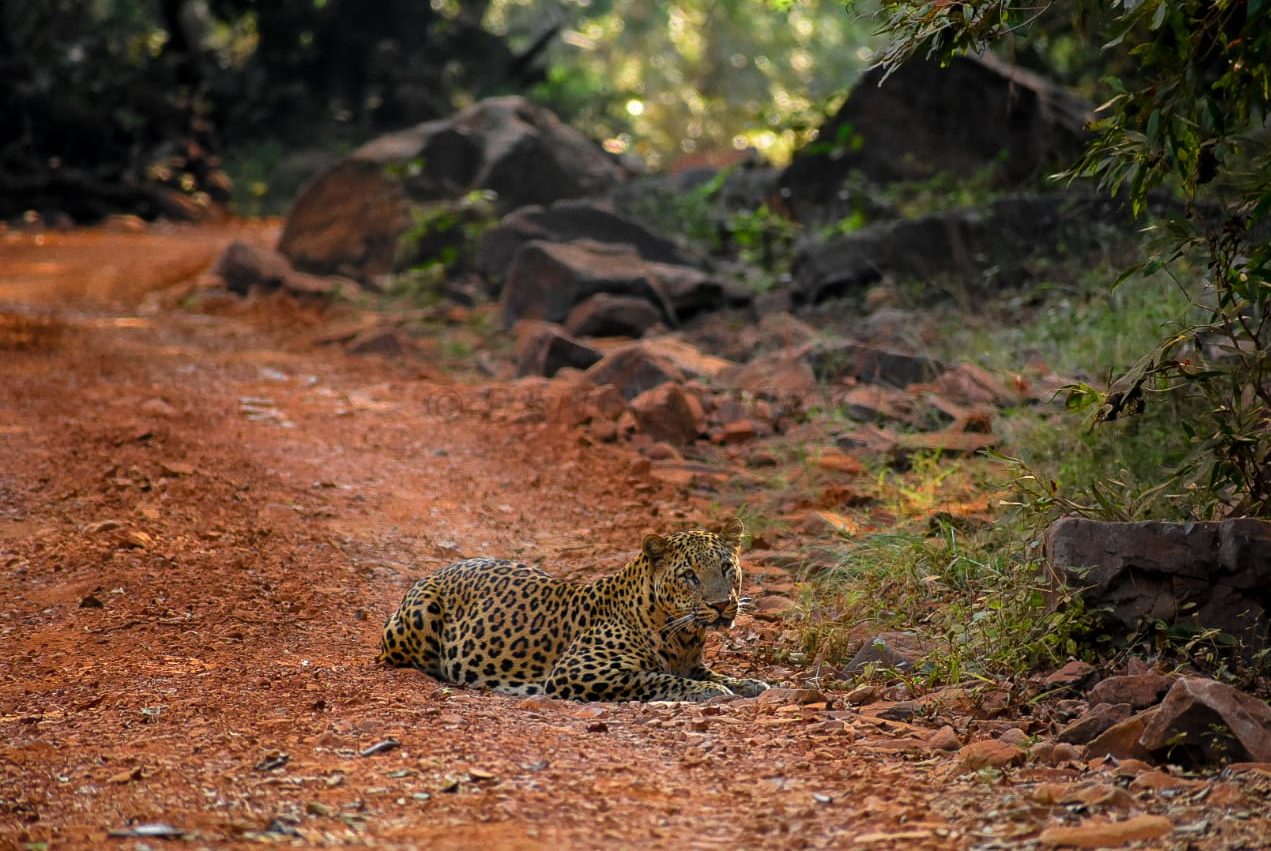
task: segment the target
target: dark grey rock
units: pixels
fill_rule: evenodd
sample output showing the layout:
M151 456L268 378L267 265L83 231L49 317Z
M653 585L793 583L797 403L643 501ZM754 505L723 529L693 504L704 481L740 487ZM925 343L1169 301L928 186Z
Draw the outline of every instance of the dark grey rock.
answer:
M1031 279L1031 261L1061 243L1071 255L1101 249L1113 227L1129 222L1129 209L1115 199L1073 191L1002 198L981 206L947 211L918 218L873 224L851 233L807 241L798 248L794 264L792 296L801 303L816 303L863 288L888 276L899 279L957 279L973 289L986 289L985 281L991 272L995 286L1015 285Z
M881 66L867 71L838 112L819 129L815 140L797 154L779 180L786 204L802 219L814 218L822 207L833 207L845 177L854 172L878 183L927 179L940 172L964 176L991 166L998 186L1014 186L1036 182L1052 169L1070 164L1081 152L1090 105L1080 97L1037 76L988 56L957 56L946 65L917 59L906 62L888 76Z
M603 337L620 336L639 338L649 329L663 320L661 312L649 302L642 298L599 293L588 298L574 307L564 322L567 332L579 336Z
M660 280L632 248L584 241L572 243L556 243L533 241L518 249L500 298L501 318L505 328L510 328L518 319L537 319L555 322L563 322L575 305L598 293L639 297L658 307L662 318L669 326L675 323L674 310L665 297Z
M1202 627L1220 629L1242 639L1251 651L1266 646L1268 635L1266 608L1271 602L1267 589L1271 579L1271 522L1247 519L1184 523L1157 522L1116 523L1069 516L1053 523L1045 535L1046 570L1053 586L1077 589L1090 609L1101 612L1106 624L1125 632L1137 630L1146 619L1168 622L1185 619Z
M928 382L944 371L944 366L938 361L923 355L906 353L851 341L839 341L815 346L807 354L808 361L819 380L830 380L848 376L863 382L884 384L902 388L910 384Z
M1138 742L1149 751L1167 753L1172 761L1188 765L1224 763L1231 761L1271 762L1271 707L1266 702L1224 684L1204 678L1184 678L1175 682L1161 705L1155 709Z
M529 321L518 326L516 349L518 377L537 376L553 377L560 369L568 367L584 371L602 358L600 353L567 335L557 326L549 323Z
M559 201L550 207L532 206L518 209L508 214L497 226L484 232L477 243L476 261L478 270L497 289L502 286L517 250L526 243L535 240L554 242L572 242L580 240L629 246L644 260L681 266L696 266L703 262L691 252L633 220L618 214L600 202L585 200Z

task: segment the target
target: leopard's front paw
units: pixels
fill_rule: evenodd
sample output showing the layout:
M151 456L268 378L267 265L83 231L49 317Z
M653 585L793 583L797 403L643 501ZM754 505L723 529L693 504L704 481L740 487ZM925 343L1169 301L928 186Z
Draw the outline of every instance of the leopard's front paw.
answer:
M769 684L763 681L755 679L749 679L729 678L724 684L734 693L743 697L755 697L770 688Z
M698 685L685 695L684 700L694 702L705 702L720 697L736 697L737 693L725 685L717 683L702 683Z

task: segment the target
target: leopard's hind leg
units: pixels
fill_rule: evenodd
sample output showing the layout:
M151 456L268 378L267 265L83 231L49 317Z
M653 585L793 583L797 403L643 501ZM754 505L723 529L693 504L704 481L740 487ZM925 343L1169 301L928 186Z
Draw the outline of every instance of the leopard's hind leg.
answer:
M413 666L439 679L442 675L440 663L443 610L434 588L428 578L415 583L407 593L397 611L387 619L382 635L378 662L397 667Z

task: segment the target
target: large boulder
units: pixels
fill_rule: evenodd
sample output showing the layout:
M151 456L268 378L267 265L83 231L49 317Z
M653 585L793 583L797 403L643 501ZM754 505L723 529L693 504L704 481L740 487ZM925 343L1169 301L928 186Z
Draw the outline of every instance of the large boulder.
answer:
M602 194L622 178L621 168L587 137L562 123L553 113L522 98L510 96L486 99L446 119L433 121L373 140L306 185L290 211L279 247L298 269L323 274L337 272L367 281L393 271L401 238L411 228L416 204L459 198L477 189L492 190L502 211L533 204L546 205L562 199Z
M1145 621L1173 622L1185 620L1206 628L1216 628L1243 639L1249 649L1259 649L1268 643L1267 590L1271 577L1271 522L1249 519L1235 519L1218 522L1110 522L1070 516L1052 523L1045 536L1046 570L1056 588L1077 589L1089 610L1100 612L1107 626L1123 633L1135 632Z
M516 253L500 298L501 319L505 328L510 328L520 319L538 319L562 323L575 305L599 293L638 297L655 306L666 324L675 324L675 311L666 298L661 281L631 247L590 242L560 243L533 241L522 246Z
M578 304L570 311L565 321L566 330L573 335L596 337L620 336L637 338L662 320L661 312L648 301L642 298L598 293Z
M854 171L880 183L927 179L940 172L966 176L988 167L995 168L998 185L1015 186L1037 181L1051 169L1072 162L1082 149L1084 128L1091 106L1075 95L1039 77L990 57L960 56L943 66L931 61L909 60L889 75L881 66L866 73L837 113L819 129L816 139L797 154L780 179L785 203L801 218L814 218L819 207L833 203L846 177Z
M636 396L630 401L630 408L640 429L655 440L680 445L691 443L705 428L705 424L698 415L698 411L680 386L673 383L663 383Z
M497 289L501 287L516 254L520 247L531 241L568 242L583 240L629 246L644 260L686 266L698 265L701 261L691 253L632 219L619 215L603 203L587 200L559 201L550 207L530 206L512 211L496 226L484 232L478 243L476 261L478 271Z
M701 313L731 307L743 307L751 303L753 297L751 292L740 284L720 278L694 267L658 262L648 262L649 271L662 283L662 290L680 320L684 320Z
M652 351L646 344L638 343L613 350L586 372L587 379L596 386L613 385L628 402L647 390L669 382L683 382L684 373L666 356Z
M816 377L822 380L832 380L846 376L862 382L887 385L903 388L911 384L929 382L945 369L939 361L924 355L903 352L853 341L836 341L815 345L806 356Z
M1128 220L1129 212L1118 200L1079 192L1058 192L1002 198L981 206L947 211L918 218L873 224L856 231L807 242L799 247L794 263L792 297L802 303L815 303L865 287L886 277L921 280L949 278L980 287L990 273L997 285L1018 285L1032 278L1031 262L1058 243L1073 256L1106 248L1106 237L1115 235L1115 228Z
M585 371L603 357L599 352L572 338L557 326L548 323L529 320L518 324L516 332L517 377L534 376L553 377L559 370L568 367Z

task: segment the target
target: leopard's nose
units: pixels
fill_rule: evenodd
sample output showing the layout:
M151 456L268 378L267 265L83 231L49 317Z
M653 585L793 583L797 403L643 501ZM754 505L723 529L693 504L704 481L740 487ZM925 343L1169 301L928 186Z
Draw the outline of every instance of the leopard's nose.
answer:
M732 606L732 601L727 599L726 600L713 602L708 602L707 605L718 613L722 617L727 615Z

